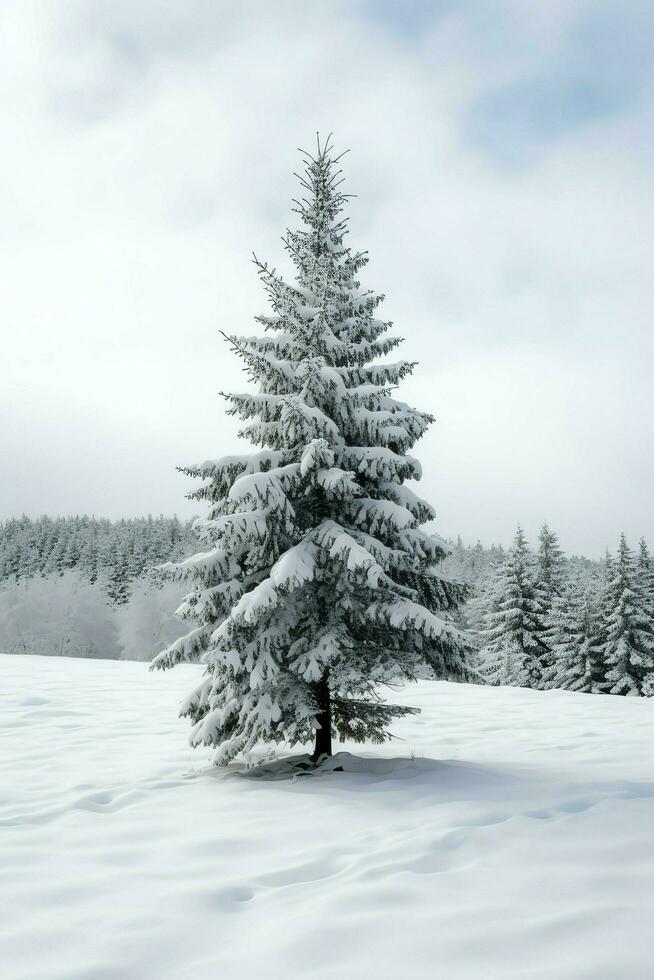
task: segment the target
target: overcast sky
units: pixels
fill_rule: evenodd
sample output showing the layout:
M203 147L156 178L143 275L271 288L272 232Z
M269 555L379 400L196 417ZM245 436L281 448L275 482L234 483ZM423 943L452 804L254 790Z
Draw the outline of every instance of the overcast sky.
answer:
M252 333L252 316L266 310L250 252L279 265L300 146L311 145L318 128L352 151L344 161L351 193L351 244L371 252L364 285L387 294L382 310L407 340L400 355L421 363L401 395L438 419L414 452L423 462L422 494L435 503L441 534L507 544L519 519L532 538L544 518L558 531L566 550L598 556L620 533L654 538L653 485L654 252L654 3L383 0L259 0L94 0L54 2L3 0L0 22L0 326L2 337L0 517L83 512L112 516L196 511L183 497L192 486L174 466L244 449L217 392L247 385L217 331Z

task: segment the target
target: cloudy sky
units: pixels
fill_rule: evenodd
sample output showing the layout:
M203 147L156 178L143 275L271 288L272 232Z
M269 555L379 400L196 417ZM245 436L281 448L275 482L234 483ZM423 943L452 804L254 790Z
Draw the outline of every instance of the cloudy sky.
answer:
M111 516L194 511L183 495L191 487L174 466L244 448L217 392L246 386L218 331L252 332L252 315L265 310L250 252L279 265L300 147L313 144L315 130L334 131L336 147L352 149L346 160L353 245L370 250L366 285L387 294L383 311L406 339L402 355L421 363L402 395L438 418L415 452L423 462L422 494L435 502L442 534L507 543L519 519L531 537L547 518L569 551L598 555L621 531L654 539L652 374L654 369L654 4L643 2L383 0L69 0L65 3L6 0L0 9L0 210L0 325L2 339L0 515L85 512Z

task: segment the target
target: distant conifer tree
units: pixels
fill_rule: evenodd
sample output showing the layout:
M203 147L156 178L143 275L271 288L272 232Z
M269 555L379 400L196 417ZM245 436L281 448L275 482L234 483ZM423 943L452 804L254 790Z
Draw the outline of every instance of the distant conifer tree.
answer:
M604 673L603 666L601 620L601 612L598 587L587 580L574 578L565 583L560 594L553 596L545 638L551 653L551 664L544 670L541 686L545 688L557 688L592 693L602 690Z
M606 591L604 603L605 611L603 655L606 666L606 688L611 694L638 695L649 689L650 676L654 671L654 621L648 601L647 592L642 586L642 577L647 575L649 556L646 549L641 550L640 560L642 564L638 566L623 534L622 533L617 555L613 563L613 574Z
M481 647L480 653L481 671L489 683L539 687L548 651L542 638L544 628L542 603L536 581L533 554L529 551L523 530L519 525L512 546L505 559L498 567L487 594L483 623L480 631Z

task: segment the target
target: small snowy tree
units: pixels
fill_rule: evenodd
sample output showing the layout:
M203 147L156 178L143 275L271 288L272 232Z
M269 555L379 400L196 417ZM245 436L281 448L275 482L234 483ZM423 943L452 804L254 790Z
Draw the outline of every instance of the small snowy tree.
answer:
M564 585L564 572L565 562L563 553L559 546L557 536L545 522L539 533L539 545L536 557L535 573L536 577L536 587L541 607L541 619L544 625L541 640L546 650L542 658L543 670L547 671L554 663L555 655L551 648L551 638L549 634L549 622L555 600L561 595Z
M486 628L489 614L497 610L498 597L496 593L496 585L499 580L501 567L507 556L503 553L494 552L488 554L482 571L480 571L475 580L463 609L466 627L474 645L479 648L482 643L482 637ZM446 560L443 565L450 565Z
M651 556L645 539L641 538L639 545L639 552L637 562L637 569L638 589L644 609L650 616L654 615L654 563Z
M649 692L651 676L654 672L654 619L648 603L647 590L643 586L643 578L647 573L649 558L646 548L641 551L640 561L645 563L639 567L622 533L617 555L612 564L613 576L608 586L605 597L605 641L603 645L603 654L606 666L606 686L611 694L638 695Z
M481 643L480 658L482 675L492 684L536 687L540 685L547 650L542 639L543 628L542 609L535 577L533 556L529 551L523 530L519 526L511 549L490 583L486 609L480 632Z
M645 539L641 538L639 545L638 568L638 586L646 614L654 621L654 564ZM646 696L654 696L654 644L650 643L651 663L651 669L646 671L643 679L642 694Z
M150 661L161 648L177 639L183 631L183 627L172 611L182 598L179 584L172 582L159 583L143 576L134 582L128 601L115 607L115 614L122 659Z
M591 693L602 691L603 675L601 612L598 587L594 586L586 579L576 578L566 582L560 594L553 598L544 636L550 650L551 664L544 670L541 684L542 688L556 688Z
M414 367L409 362L377 363L401 342L387 333L391 324L375 317L383 296L361 288L358 277L368 257L347 247L340 172L330 146L318 144L317 155L307 155L301 183L306 196L296 205L303 227L287 233L283 243L296 271L291 285L266 264L254 258L273 313L257 318L265 335L228 338L257 391L227 396L231 412L246 422L240 434L262 449L256 452L206 462L183 471L206 482L190 496L210 503L209 518L194 525L207 550L167 568L170 574L195 583L178 612L197 625L155 659L153 666L166 669L180 662L203 660L205 676L183 703L181 713L193 720L191 743L215 746L215 762L225 764L260 741L296 743L315 739L314 759L331 752L332 733L343 739L384 741L391 721L411 709L385 704L378 694L379 685L426 676L455 679L466 677L466 639L447 618L463 597L462 588L439 574L436 566L445 554L444 542L421 528L435 513L405 482L420 478L420 465L408 452L433 419L394 398L391 392Z
M536 558L536 577L537 585L540 591L544 614L548 614L555 597L561 594L564 585L565 571L565 561L563 552L559 546L558 537L545 522L542 527L539 534L539 545Z
M103 577L103 584L109 602L116 606L124 605L129 599L131 585L127 558L124 549L116 542L111 548L107 557L106 573Z

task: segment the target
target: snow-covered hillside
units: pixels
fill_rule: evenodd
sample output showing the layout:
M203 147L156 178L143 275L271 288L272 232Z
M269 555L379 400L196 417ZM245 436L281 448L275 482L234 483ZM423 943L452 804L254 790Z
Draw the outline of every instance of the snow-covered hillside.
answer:
M424 683L393 694L397 701L422 707L422 714L396 723L399 741L338 759L345 771L275 780L208 768L206 753L186 747L187 722L175 720L177 702L199 670L191 666L153 675L140 663L1 656L0 665L2 712L0 766L0 943L4 980L246 980L250 978L429 978L433 980L537 980L644 980L652 976L651 934L654 904L654 700Z

